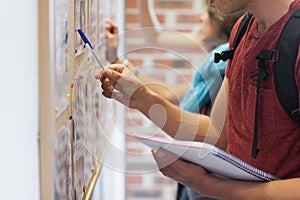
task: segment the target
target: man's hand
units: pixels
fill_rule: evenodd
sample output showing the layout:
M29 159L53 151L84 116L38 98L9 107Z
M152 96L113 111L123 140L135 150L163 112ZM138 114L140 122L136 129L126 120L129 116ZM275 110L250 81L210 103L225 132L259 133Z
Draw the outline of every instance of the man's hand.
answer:
M210 193L212 184L215 180L214 176L207 172L206 170L199 166L182 160L177 156L163 149L159 149L158 151L152 151L153 156L161 172L166 176L174 180L192 188L198 191L202 194L207 195Z
M119 40L118 36L119 32L118 27L116 24L111 21L107 19L106 22L105 32L104 35L106 40L107 50L107 59L112 63L116 63L118 59L117 52Z
M110 66L103 71L96 75L96 79L100 79L102 83L103 95L108 98L112 98L131 108L139 109L145 105L146 97L148 96L147 94L151 90L143 84L125 65L119 64L115 64Z

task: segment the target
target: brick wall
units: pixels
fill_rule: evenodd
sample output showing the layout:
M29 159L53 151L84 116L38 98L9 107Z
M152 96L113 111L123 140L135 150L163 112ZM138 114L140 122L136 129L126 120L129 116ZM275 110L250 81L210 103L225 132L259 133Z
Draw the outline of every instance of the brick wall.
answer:
M160 172L156 170L156 166L152 158L149 148L129 138L127 138L127 192L127 200L133 200L137 199L142 200L156 199L154 200L170 200L175 199L177 184L173 181L163 176ZM160 50L148 49L135 51L127 55L131 62L137 66L141 66L142 73L145 73L166 82L167 84L175 85L185 80L190 80L192 71L191 63L188 63L196 57L199 58L198 54L192 53L184 54L184 58ZM178 31L192 31L199 27L198 17L203 7L201 1L197 0L153 0L157 16L162 26L174 29ZM129 109L127 115L126 131L134 133L141 132L148 134L156 134L161 131L138 112ZM137 0L126 0L126 27L128 31L140 27L137 5ZM126 39L128 49L132 49L143 46L143 36L133 33L129 33Z

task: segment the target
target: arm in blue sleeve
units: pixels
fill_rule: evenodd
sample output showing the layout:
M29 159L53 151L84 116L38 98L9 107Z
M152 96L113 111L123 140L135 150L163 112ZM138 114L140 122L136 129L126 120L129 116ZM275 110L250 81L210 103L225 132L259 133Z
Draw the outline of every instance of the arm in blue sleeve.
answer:
M202 64L197 70L194 75L192 85L189 91L187 92L180 105L182 109L187 110L191 112L195 112L199 113L203 107L207 105L211 101L213 102L217 94L222 83L223 78L225 73L226 63L222 62L218 63L219 64L214 63L214 54L217 50L219 52L228 49L228 45L226 44L220 46L211 52Z

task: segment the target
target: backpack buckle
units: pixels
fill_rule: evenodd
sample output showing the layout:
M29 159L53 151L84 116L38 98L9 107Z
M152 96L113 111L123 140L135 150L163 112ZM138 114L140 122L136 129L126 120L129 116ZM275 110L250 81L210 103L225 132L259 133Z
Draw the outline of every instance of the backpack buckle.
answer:
M222 51L220 55L220 53L215 53L214 56L214 62L217 63L218 63L222 60L224 62L228 60L228 59L232 59L233 57L233 56L235 49L230 49L232 50Z
M268 60L268 62L275 63L277 63L279 58L279 51L275 49L271 50L270 51L272 55L270 60Z
M269 50L267 50L263 49L256 57L256 59L263 61L265 61L273 63L277 63L279 58L279 51L275 49Z
M299 108L296 109L292 111L291 112L291 116L294 121L298 124L300 125L300 115Z

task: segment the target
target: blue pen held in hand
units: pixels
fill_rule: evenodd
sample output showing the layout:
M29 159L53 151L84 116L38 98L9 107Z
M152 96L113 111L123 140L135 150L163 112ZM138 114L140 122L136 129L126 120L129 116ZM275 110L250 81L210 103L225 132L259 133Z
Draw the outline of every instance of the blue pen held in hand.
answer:
M75 30L78 32L82 39L84 43L90 47L90 50L93 55L95 58L101 69L104 70L104 68L96 54L94 49L90 42L84 33L81 29L82 28L79 28Z

